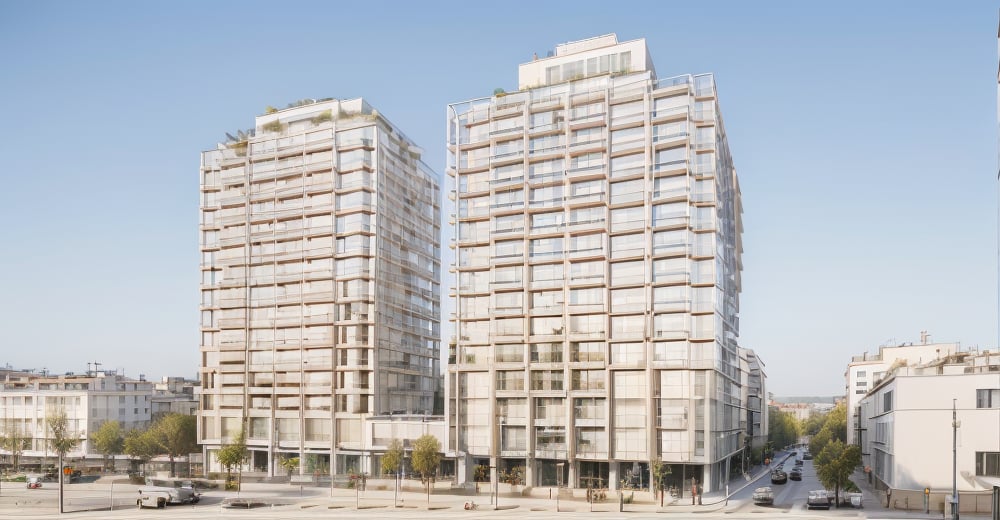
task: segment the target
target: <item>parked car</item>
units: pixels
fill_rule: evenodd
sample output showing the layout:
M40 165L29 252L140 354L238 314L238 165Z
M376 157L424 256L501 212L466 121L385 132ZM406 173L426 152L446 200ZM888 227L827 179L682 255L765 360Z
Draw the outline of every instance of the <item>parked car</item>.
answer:
M825 490L814 490L809 492L807 500L807 509L830 509L830 498L828 492Z
M759 505L772 505L774 497L772 487L760 487L754 490L752 497L754 504Z
M804 453L803 458L805 460L811 460L813 459L813 455L808 451Z
M26 485L27 489L36 489L42 487L42 476L28 476L26 479Z
M792 480L797 481L801 481L802 479L802 473L800 469L797 468L795 469L789 473L789 479Z
M166 500L163 504L194 504L200 501L200 494L195 491L192 487L180 487L150 486L141 486L138 491L140 496L136 503L140 507L159 507L159 499L165 496Z
M770 475L771 480L772 484L786 484L788 476L784 471L776 469L776 470L772 471Z

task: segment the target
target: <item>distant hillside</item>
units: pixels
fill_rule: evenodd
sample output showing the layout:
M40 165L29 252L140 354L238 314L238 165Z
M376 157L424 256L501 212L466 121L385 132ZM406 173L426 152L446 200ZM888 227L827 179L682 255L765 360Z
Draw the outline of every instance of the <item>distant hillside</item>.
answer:
M777 396L773 397L774 401L785 404L792 403L823 403L834 404L836 399L834 396L794 396L786 397Z

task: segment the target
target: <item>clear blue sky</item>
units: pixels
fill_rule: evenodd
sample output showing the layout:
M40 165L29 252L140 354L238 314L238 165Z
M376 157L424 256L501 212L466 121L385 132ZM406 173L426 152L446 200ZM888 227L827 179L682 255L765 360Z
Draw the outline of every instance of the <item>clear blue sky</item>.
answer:
M0 364L81 372L91 360L133 375L195 375L198 365L198 154L237 128L247 128L264 108L306 97L364 97L426 150L426 162L443 173L446 103L490 95L496 87L515 90L517 65L564 42L616 31L621 40L645 37L660 77L713 71L746 206L741 345L756 349L767 365L770 389L779 395L841 394L847 357L888 341L916 341L924 328L937 340L997 348L997 137L996 132L997 6L990 2L538 2L20 2L0 2L0 91L2 95L0 221Z

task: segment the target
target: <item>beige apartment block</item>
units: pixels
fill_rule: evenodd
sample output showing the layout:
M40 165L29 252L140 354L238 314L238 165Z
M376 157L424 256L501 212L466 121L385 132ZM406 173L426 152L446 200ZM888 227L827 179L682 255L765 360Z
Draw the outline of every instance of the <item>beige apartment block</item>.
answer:
M67 373L63 375L10 371L0 376L0 435L10 439L20 438L22 448L19 454L18 468L22 471L40 471L45 467L56 464L56 453L51 447L52 434L49 424L50 419L59 414L65 414L69 435L80 440L66 455L79 468L92 467L98 470L103 464L103 456L93 448L90 436L107 421L118 421L123 431L146 428L150 425L153 384L142 379L135 381L116 372L93 369L81 374ZM6 448L0 452L6 458L0 466L13 470L13 452Z
M305 101L256 117L254 128L201 155L201 404L198 435L206 450L206 468L219 470L212 454L244 428L251 453L248 469L284 475L279 463L286 458L300 457L299 471L311 475L371 471L373 447L363 441L366 419L393 414L432 414L441 388L439 371L440 179L421 160L422 150L362 99Z
M740 190L719 108L715 79L709 74L657 78L644 39L619 42L614 34L556 46L554 54L520 65L519 89L448 106L448 174L453 182L457 282L453 290L456 332L449 345L447 388L448 454L456 458L458 479L471 482L478 468L507 472L523 466L528 486L649 487L651 461L669 463L674 485L696 478L706 491L720 488L729 465L741 465L748 422L738 346L742 237Z

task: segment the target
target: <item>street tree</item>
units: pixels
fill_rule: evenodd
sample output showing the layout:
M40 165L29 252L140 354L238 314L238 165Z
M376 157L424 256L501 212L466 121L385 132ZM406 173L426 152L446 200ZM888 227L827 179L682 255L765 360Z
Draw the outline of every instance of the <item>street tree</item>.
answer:
M427 434L417 439L414 443L411 455L411 464L413 470L421 475L421 481L426 486L427 500L428 504L434 477L441 460L441 444L433 435Z
M398 439L393 438L390 442L388 449L381 459L381 470L384 475L390 473L394 475L395 488L394 491L394 504L398 494L399 480L399 473L402 466L404 454L403 443Z
M49 432L49 444L52 450L56 452L58 456L59 480L59 497L58 497L60 513L64 513L64 506L63 502L64 492L64 480L65 475L63 467L63 460L65 455L79 444L79 434L71 428L64 410L60 408L47 413L46 421Z
M165 454L169 457L171 477L176 476L175 469L175 461L177 457L186 456L198 449L196 427L196 417L174 413L170 413L160 418L150 429L153 439L161 454Z
M96 432L91 434L91 439L94 449L103 455L104 459L104 469L108 468L108 458L115 455L121 454L124 446L124 438L122 432L120 422L113 420L109 420L102 423Z
M226 489L232 488L232 467L241 466L249 459L249 452L242 428L231 443L224 444L216 455L219 462L225 469L227 474L226 481ZM239 490L239 484L235 487Z
M4 423L4 428L0 434L0 448L9 452L11 456L11 462L16 473L20 471L20 458L24 451L30 444L30 437L28 437L18 423L9 419Z
M838 508L840 504L840 490L853 487L850 476L861 461L860 448L856 445L846 445L839 439L834 439L814 458L817 470L817 476L822 484L828 489L833 488L835 492L835 499Z
M778 410L772 410L769 415L769 424L768 437L775 447L781 447L797 443L800 433L800 427L798 422L792 414Z
M149 430L130 429L124 437L123 446L123 452L143 467L143 472L145 472L145 464L158 454L158 447Z
M667 476L669 476L672 472L670 465L658 460L654 460L651 465L651 476L654 486L655 491L659 492L660 496L660 505L663 506L664 496L664 492Z

